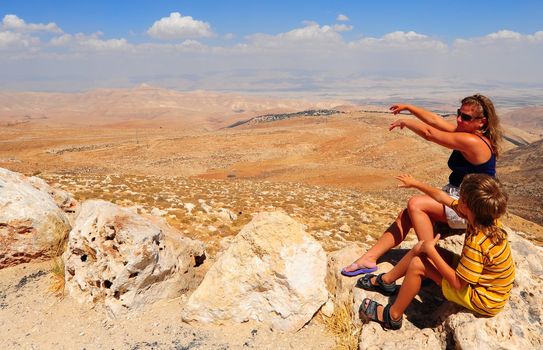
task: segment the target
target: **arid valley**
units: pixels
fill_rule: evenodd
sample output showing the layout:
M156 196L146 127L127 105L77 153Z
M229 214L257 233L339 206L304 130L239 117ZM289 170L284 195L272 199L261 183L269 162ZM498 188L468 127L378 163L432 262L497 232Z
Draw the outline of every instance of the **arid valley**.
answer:
M281 210L304 225L308 233L321 243L326 252L332 252L360 241L372 241L380 235L415 191L398 188L394 175L409 174L438 186L446 184L449 171L446 164L450 151L436 146L405 130L388 131L388 125L397 118L389 113L386 105L362 106L343 101L290 100L203 92L186 93L146 86L131 89L99 90L75 94L0 92L0 167L44 179L50 184L71 193L77 201L98 198L164 218L169 225L188 237L206 242L207 264L211 264L229 241L259 212ZM35 348L54 347L63 336L77 337L66 342L66 348L201 348L185 339L206 339L208 348L264 348L273 334L259 330L256 334L248 324L220 331L206 326L196 338L186 326L174 327L176 316L167 303L160 304L138 319L141 325L128 331L128 320L119 325L86 310L90 328L83 330L71 325L62 331L37 322L27 333L24 320L15 320L11 326L1 325L2 332L10 332L8 343L24 347L49 336L58 340ZM498 160L498 175L510 193L511 202L506 224L537 245L543 246L543 108L502 108L505 137L503 156ZM26 297L31 309L40 303L33 295L46 287L47 264L39 263L5 270L0 272L2 312L14 317L23 309L26 317L39 318L40 314L23 306L24 302L5 291L31 288L18 293ZM278 348L331 347L335 338L317 325L309 325L290 339L281 339ZM73 305L48 294L46 313L50 317L67 317ZM140 333L149 331L157 321L176 329L170 334L153 333L153 342L147 341ZM101 330L114 339L107 341L83 336ZM458 108L453 102L436 104L440 111L452 113ZM18 278L32 275L35 279L20 285Z

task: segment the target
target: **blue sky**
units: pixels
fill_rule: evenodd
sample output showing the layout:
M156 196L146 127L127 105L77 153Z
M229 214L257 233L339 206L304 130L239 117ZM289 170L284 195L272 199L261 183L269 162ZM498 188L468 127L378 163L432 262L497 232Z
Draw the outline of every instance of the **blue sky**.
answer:
M54 1L0 0L0 90L77 91L103 87L131 87L143 83L183 90L201 89L258 93L331 95L367 96L369 88L379 96L399 94L406 90L414 95L437 94L452 90L487 89L498 95L509 91L521 95L540 94L543 78L539 64L543 55L543 1L367 1L363 0L309 1L208 1Z

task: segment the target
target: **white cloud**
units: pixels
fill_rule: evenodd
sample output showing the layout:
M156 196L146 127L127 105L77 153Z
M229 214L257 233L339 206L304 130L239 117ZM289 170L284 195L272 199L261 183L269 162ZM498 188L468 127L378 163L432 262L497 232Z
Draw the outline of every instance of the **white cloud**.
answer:
M4 16L2 23L2 28L6 30L18 31L25 32L37 32L41 31L55 33L61 33L63 32L55 23L51 22L47 24L41 24L27 23L22 19L15 15L11 14L8 14Z
M104 40L96 38L89 38L78 43L83 47L91 50L102 51L119 51L126 50L132 47L132 45L128 43L126 39L123 38L119 39L114 39Z
M50 40L50 44L54 46L63 46L71 42L73 38L74 37L70 34L63 34L63 35L56 37L55 37Z
M349 21L349 19L346 15L342 14L339 14L336 18L337 21Z
M25 49L31 48L39 44L40 42L39 38L32 37L23 33L19 33L8 31L0 31L0 49L14 49L21 48Z
M396 31L387 34L382 37L386 41L403 42L407 42L424 40L428 38L426 35L417 33L413 31L406 32L400 31Z
M520 33L508 30L500 30L500 31L487 35L487 38L494 40L508 39L519 40L523 37Z
M448 46L447 44L439 40L431 38L429 36L411 31L406 32L402 31L396 31L384 35L380 38L367 37L350 43L350 46L354 48L366 48L370 49L389 48L403 49L407 50L424 49L431 49L439 51L443 51L447 50Z
M340 32L349 31L353 29L353 26L351 25L339 24L337 24L333 26L333 29L338 32Z
M183 16L178 12L172 12L169 17L164 17L157 21L148 29L147 33L152 37L162 39L181 39L203 37L210 37L214 35L209 24L205 22L196 20L189 16Z
M531 35L527 35L528 40L535 41L539 41L543 40L543 31L538 31Z
M304 27L294 29L290 31L273 35L258 33L247 37L250 47L259 47L292 49L293 44L297 47L304 46L310 46L314 49L319 49L325 47L330 47L336 45L344 45L343 39L340 33L346 31L351 30L353 26L343 25L326 25L320 26L318 23L307 21Z
M538 31L532 34L521 34L521 33L505 29L495 32L491 33L485 36L466 39L462 38L457 39L453 42L458 46L462 46L481 45L481 44L488 45L502 45L506 42L513 43L535 43L543 40L543 31Z

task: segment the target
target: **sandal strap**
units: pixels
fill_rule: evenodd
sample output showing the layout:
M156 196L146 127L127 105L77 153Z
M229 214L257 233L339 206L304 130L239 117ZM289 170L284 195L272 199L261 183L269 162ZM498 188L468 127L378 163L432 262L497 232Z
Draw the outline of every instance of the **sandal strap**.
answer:
M357 280L357 285L366 290L374 291L375 290L375 286L371 283L371 278L375 277L375 275L373 274L366 274Z
M382 279L382 275L383 277L384 273L380 273L382 274L377 275L376 280L377 285L382 288L382 290L388 293L394 293L396 290L396 284L395 282L391 283L385 283Z
M375 321L381 323L382 321L378 320L377 309L380 304L374 300L368 298L364 298L360 306L359 311L363 313L366 317L373 321ZM366 303L367 301L367 307L366 305L365 307Z
M387 304L384 309L383 312L383 317L384 321L383 321L382 325L386 328L394 330L400 329L402 325L403 317L398 320L395 320L391 318L390 312L391 304Z

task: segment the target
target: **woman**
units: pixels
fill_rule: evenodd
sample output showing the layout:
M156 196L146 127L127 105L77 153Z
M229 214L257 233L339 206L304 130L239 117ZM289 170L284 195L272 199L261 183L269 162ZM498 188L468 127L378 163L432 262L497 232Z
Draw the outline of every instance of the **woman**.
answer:
M405 110L416 116L420 120L408 119L398 119L390 125L389 130L407 128L427 140L453 150L448 162L448 166L452 171L449 177L449 184L443 188L453 197L458 198L458 189L465 175L471 173L484 173L494 177L496 166L496 158L499 154L499 145L502 135L498 117L491 100L483 95L477 94L464 98L461 102L461 106L457 111L456 125L444 120L441 116L419 107L401 104L393 105L390 109L395 115ZM433 222L447 222L451 228L466 228L466 222L453 211L426 195L413 196L408 202L407 208L401 211L394 223L387 229L375 245L353 263L342 269L342 275L351 276L373 272L377 270L377 259L404 240L410 229L414 228L419 240L429 240L434 238Z

